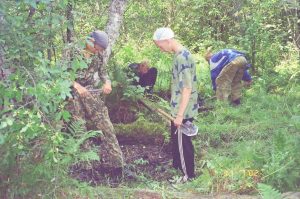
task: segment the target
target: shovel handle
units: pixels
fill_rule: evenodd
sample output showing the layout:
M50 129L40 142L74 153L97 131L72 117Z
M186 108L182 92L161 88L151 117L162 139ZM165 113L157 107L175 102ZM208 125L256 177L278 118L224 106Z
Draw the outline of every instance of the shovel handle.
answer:
M156 111L167 118L168 119L172 121L175 119L170 115L162 110L158 108L157 107Z
M167 119L173 121L174 119L173 117L161 109L157 108L150 107L150 106L146 104L143 100L139 100L139 102L143 104L144 106L150 110L158 113L165 117Z

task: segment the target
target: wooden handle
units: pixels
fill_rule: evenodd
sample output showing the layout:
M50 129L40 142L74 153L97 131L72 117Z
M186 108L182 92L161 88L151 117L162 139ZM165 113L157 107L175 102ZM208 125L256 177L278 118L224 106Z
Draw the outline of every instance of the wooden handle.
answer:
M150 107L150 106L146 104L143 100L139 100L140 103L144 105L144 106L150 110L158 113L165 117L167 119L173 121L174 119L173 117L161 109L157 108Z
M168 119L172 121L175 119L170 115L162 110L158 108L157 107L156 111L164 116Z

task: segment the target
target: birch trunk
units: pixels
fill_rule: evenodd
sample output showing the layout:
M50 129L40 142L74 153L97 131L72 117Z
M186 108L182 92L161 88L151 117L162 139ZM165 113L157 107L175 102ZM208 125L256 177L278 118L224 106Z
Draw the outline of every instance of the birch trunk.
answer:
M108 35L109 39L109 43L107 49L104 51L103 56L103 63L105 67L107 64L112 51L112 47L113 47L120 34L120 28L123 22L124 15L125 9L127 5L127 0L112 0L110 4L109 11L109 18L106 26L105 31ZM98 75L96 75L95 78L96 82L99 82L100 80Z

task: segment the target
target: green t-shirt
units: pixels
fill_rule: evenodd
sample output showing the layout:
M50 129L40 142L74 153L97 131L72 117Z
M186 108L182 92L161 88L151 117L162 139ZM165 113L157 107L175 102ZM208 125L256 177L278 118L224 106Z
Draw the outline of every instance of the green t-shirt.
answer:
M184 48L184 49L179 52L175 54L173 62L172 75L171 98L171 113L173 117L176 117L178 112L179 106L181 101L182 93L183 88L191 88L192 92L187 106L184 113L183 118L186 119L195 117L198 113L198 105L197 100L198 96L197 91L197 86L196 67L195 62L191 54L188 50Z

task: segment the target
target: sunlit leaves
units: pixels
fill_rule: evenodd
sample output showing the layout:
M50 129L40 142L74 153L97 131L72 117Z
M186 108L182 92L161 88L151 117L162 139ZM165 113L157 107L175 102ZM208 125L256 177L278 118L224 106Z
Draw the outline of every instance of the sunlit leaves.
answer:
M72 63L72 66L75 71L79 70L80 69L84 69L88 67L87 63L81 59L74 59Z

